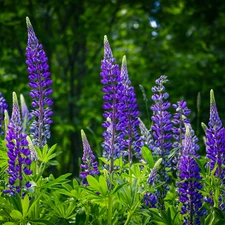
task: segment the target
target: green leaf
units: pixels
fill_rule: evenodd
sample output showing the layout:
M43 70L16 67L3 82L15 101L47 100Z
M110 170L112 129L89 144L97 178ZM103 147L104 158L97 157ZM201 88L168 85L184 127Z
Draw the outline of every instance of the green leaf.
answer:
M203 174L204 177L206 173L205 174L205 169L201 162L198 158L194 157L194 158L198 165L200 169L202 174Z
M1 225L18 225L18 223L14 222L16 223L12 222L6 222L3 224Z
M53 180L48 182L48 183L41 186L41 188L49 188L58 184L61 184L69 181L65 179L71 175L71 173L67 173L67 174L62 175L56 179Z
M99 182L100 188L102 191L99 192L104 196L107 195L108 189L107 183L105 177L101 175L99 178Z
M33 222L38 225L44 225L42 224L47 225L54 225L54 223L48 220L43 220L40 219L36 220L31 220L28 222L32 222L33 224Z
M87 181L91 188L92 187L94 190L99 191L100 190L100 186L98 181L92 176L90 175L87 176Z
M10 214L11 217L15 219L21 219L19 220L23 219L23 217L21 213L22 212L20 212L17 210L12 210L12 212Z
M144 158L148 163L151 169L152 168L154 167L154 161L152 155L151 150L146 147L147 146L143 146L142 149L142 155Z
M28 195L25 195L24 199L22 199L22 204L23 214L23 218L25 218L26 217L29 206L29 199Z

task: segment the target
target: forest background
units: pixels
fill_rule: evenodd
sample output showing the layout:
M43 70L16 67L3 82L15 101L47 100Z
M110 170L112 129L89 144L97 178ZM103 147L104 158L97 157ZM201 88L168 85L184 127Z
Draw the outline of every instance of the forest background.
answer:
M170 95L169 101L173 103L184 98L192 112L192 125L197 132L198 137L202 142L203 134L200 123L207 123L209 115L209 90L214 88L218 109L223 122L225 118L225 105L224 101L225 84L225 1L221 0L103 0L66 0L62 1L52 0L4 0L0 0L0 91L6 99L10 110L12 103L12 91L24 95L27 105L31 110L31 99L29 95L28 76L26 65L25 49L27 42L27 31L25 17L29 16L39 41L43 46L48 57L53 85L54 116L49 145L57 143L57 151L62 152L58 157L59 164L54 168L49 169L56 175L69 172L78 177L80 160L82 153L80 130L84 129L94 152L100 157L101 153L103 110L102 87L100 73L100 67L103 56L103 36L107 35L115 58L120 65L124 54L127 58L129 76L136 93L140 112L140 117L149 129L150 127L147 112L140 85L144 87L148 99L147 107L151 107L151 88L154 84L156 78L163 74L168 76L167 90ZM200 113L198 117L197 102L198 92L201 96Z

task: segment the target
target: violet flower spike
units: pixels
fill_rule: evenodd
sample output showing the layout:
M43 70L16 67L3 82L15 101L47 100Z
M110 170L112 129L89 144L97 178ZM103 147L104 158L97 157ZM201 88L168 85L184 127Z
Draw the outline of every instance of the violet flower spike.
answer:
M178 184L178 189L180 201L183 205L181 209L181 214L185 215L183 223L185 225L193 224L200 225L200 218L204 213L204 209L202 209L202 203L203 197L200 191L202 188L200 181L202 179L200 175L200 170L194 158L194 156L196 157L197 155L195 151L196 144L193 137L191 133L192 129L190 125L186 125L186 130L184 144L182 154L180 158L179 165L179 175L180 181Z
M131 85L131 80L130 82L127 67L126 56L124 56L122 61L121 74L121 81L119 82L118 95L119 96L117 117L119 121L117 127L118 130L120 130L120 141L123 145L123 150L124 148L127 153L128 157L128 162L132 163L132 158L134 154L138 159L141 155L141 147L143 146L143 142L138 132L139 124L140 123L138 118L139 112L137 108L136 97L135 92L134 94L134 89Z
M221 167L223 166L221 165L225 165L225 129L222 125L222 122L220 118L217 110L216 103L213 90L211 90L210 93L210 116L208 126L208 128L206 128L206 156L209 160L208 165L208 167L209 165L211 172L214 168L216 164L218 167L216 171L215 175L221 178L222 179L224 179L225 173L225 169Z
M27 175L31 175L33 173L32 172L29 168L30 165L32 161L31 162L30 155L30 151L28 148L28 143L26 139L26 134L23 133L23 131L17 97L15 92L13 92L13 105L12 114L5 139L6 139L7 143L6 146L8 149L8 158L9 156L8 164L8 168L7 172L9 176L9 183L7 187L10 189L3 190L4 193L8 193L13 196L16 192L21 193L21 189L23 186L23 173ZM27 188L28 187L30 186L29 181L25 184Z
M168 100L169 94L165 91L165 87L164 85L167 81L167 76L163 75L158 79L156 81L156 85L152 89L153 94L152 99L155 103L151 107L153 114L151 118L153 122L151 127L153 139L154 140L153 147L153 157L157 159L162 158L162 166L159 170L159 177L158 182L165 182L157 191L156 195L158 199L157 202L159 208L164 209L164 203L163 199L165 198L168 188L167 182L169 177L165 168L171 168L171 164L168 158L168 154L169 156L172 146L172 140L171 142L172 134L172 130L171 115L168 111L170 104Z
M113 58L112 52L108 41L107 36L104 36L104 58L101 62L101 70L102 70L100 74L102 78L101 82L104 85L103 90L104 94L103 98L105 102L104 103L103 108L105 111L103 115L106 119L109 118L111 122L106 121L102 124L105 129L106 127L106 132L103 133L104 141L102 145L103 149L103 155L106 159L110 161L109 169L109 173L112 173L114 166L114 159L121 157L121 148L122 150L121 144L119 140L117 125L118 121L117 115L118 105L118 93L119 83L121 80L120 72L118 64L115 64L115 58ZM110 132L107 131L110 125L111 127ZM107 145L104 144L107 143Z
M81 130L81 135L83 146L83 154L81 167L82 171L80 174L80 178L82 178L83 179L82 184L87 186L88 184L86 179L88 175L99 175L100 173L98 169L98 164L94 155L92 151L86 136L83 130Z
M1 91L0 93L0 135L4 135L4 132L2 128L3 123L4 119L4 111L7 110L8 110L8 106L4 97L3 98Z
M35 118L31 125L30 132L31 130L31 137L33 141L34 145L37 145L40 149L45 145L50 137L50 125L52 122L51 117L53 113L49 107L52 106L53 102L49 95L52 94L52 90L49 86L53 83L50 77L49 67L47 63L48 58L46 56L41 44L39 44L38 40L35 34L32 26L28 17L26 18L28 33L28 44L26 50L26 54L27 58L26 62L28 66L29 78L29 86L33 89L29 92L32 99L32 107L35 109L31 112L31 116Z
M172 168L175 170L177 170L177 165L182 152L183 145L183 141L185 137L185 123L188 124L190 123L190 120L186 117L190 115L191 111L192 110L188 109L187 104L183 99L182 101L178 101L177 103L172 105L172 107L176 109L176 113L174 113L172 121L173 126L172 130L173 134L173 137L175 140L172 145L175 150L175 154L173 155L172 162Z

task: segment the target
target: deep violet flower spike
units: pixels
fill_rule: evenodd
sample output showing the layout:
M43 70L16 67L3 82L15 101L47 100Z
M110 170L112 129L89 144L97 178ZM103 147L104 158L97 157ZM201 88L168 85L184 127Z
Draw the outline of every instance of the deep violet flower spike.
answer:
M181 214L185 215L183 223L184 225L195 224L200 224L200 218L203 214L202 203L203 197L200 191L202 188L200 181L202 179L200 175L200 170L194 158L197 155L194 151L196 144L193 140L193 136L191 133L191 128L190 124L186 126L186 130L183 149L179 164L179 175L180 181L178 184L178 189L180 201L183 205L181 209Z
M223 179L225 174L225 169L221 167L223 166L221 165L225 165L225 128L223 127L222 126L222 122L220 118L217 110L216 103L213 90L211 90L210 93L210 116L208 126L208 128L206 128L206 156L209 160L208 165L210 168L210 170L213 170L216 164L218 167L215 174L215 175Z
M80 174L80 177L83 179L82 182L83 185L88 185L87 181L86 179L88 175L99 175L100 173L98 169L98 164L94 155L92 151L86 136L83 130L81 130L81 135L83 146L83 154L81 167L82 171Z
M108 37L104 36L104 58L101 62L101 72L100 74L102 78L101 81L104 86L103 89L104 97L103 95L104 103L103 107L104 111L103 115L106 119L102 126L107 130L103 133L104 141L102 145L103 149L103 157L110 161L109 170L110 174L114 168L114 160L120 157L122 148L119 139L118 131L117 127L118 121L117 113L118 109L118 95L119 83L121 80L120 72L118 64L115 64L115 58L113 58L112 52L107 38ZM111 126L110 133L108 129L110 125ZM110 122L108 121L106 120L110 120Z
M49 67L47 61L48 59L42 47L39 43L32 26L28 17L26 18L28 33L28 44L26 50L26 54L27 58L26 62L28 66L29 78L29 85L31 88L30 95L32 99L32 105L34 109L31 113L32 117L34 120L31 125L30 131L32 140L34 144L41 148L47 143L47 139L50 138L50 125L52 122L51 118L53 111L49 108L53 103L52 99L48 96L53 92L50 86L52 83L50 76Z
M127 67L126 56L124 56L122 61L121 74L121 80L119 83L119 87L117 93L119 98L118 105L117 117L119 122L117 128L120 132L120 141L123 145L123 150L124 148L127 153L128 157L128 161L131 162L132 160L133 155L135 155L138 159L141 155L141 147L143 146L143 142L138 132L139 127L139 123L140 123L138 118L139 112L137 108L136 97L135 92L134 94L134 89L131 85L129 78Z
M4 119L4 111L7 110L8 110L8 106L4 97L3 98L1 91L0 93L0 135L4 135L4 132L2 128L3 123Z
M8 149L8 156L9 158L8 163L8 167L7 174L8 172L9 182L7 186L9 188L3 191L4 193L8 193L13 196L16 192L20 193L21 192L21 188L24 187L23 180L23 174L30 175L32 174L32 172L29 168L30 165L32 161L31 162L30 155L30 151L28 148L28 143L26 139L26 134L23 133L23 129L21 121L20 111L19 109L17 97L15 92L13 92L13 105L12 114L8 127L7 133L5 138L7 142L6 146ZM24 185L29 185L29 182Z
M169 178L165 168L171 168L171 164L168 158L171 150L172 144L171 137L172 139L172 131L171 114L167 111L170 107L170 102L167 100L169 95L165 90L164 84L168 81L167 76L163 75L156 80L156 85L152 89L153 94L152 99L154 103L151 107L153 114L151 118L152 120L152 124L151 129L154 142L153 143L153 157L157 159L162 158L162 166L159 170L159 177L158 182L165 182L159 189L156 194L157 198L157 203L159 208L164 209L164 203L163 199L165 198L168 188L167 182Z

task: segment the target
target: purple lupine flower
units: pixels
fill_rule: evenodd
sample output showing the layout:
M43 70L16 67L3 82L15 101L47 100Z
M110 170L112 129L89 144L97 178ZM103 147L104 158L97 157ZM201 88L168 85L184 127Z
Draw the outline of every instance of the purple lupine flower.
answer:
M145 146L146 145L151 151L154 147L153 147L154 145L154 141L150 132L146 127L142 120L139 117L139 126L141 134L141 138Z
M190 124L186 124L186 128L185 137L184 141L182 154L180 158L179 165L179 175L180 181L178 184L178 189L180 202L182 203L181 214L185 215L183 223L185 225L196 224L200 224L200 216L202 216L204 212L202 208L202 203L203 197L200 191L202 188L200 181L202 179L200 175L200 170L197 163L194 158L197 156L196 150L196 146L195 137L191 133L192 128Z
M128 162L131 162L134 154L138 159L141 155L141 147L144 145L138 132L139 123L140 123L138 118L139 112L137 108L136 97L135 92L134 94L134 89L131 85L131 81L129 79L126 60L126 56L124 56L122 61L121 76L121 80L119 83L119 87L117 91L117 94L119 98L116 116L117 116L118 120L117 128L120 132L120 143L122 144L121 148L124 149L128 156Z
M103 115L106 119L107 120L103 123L103 127L106 128L106 132L103 133L104 141L102 145L103 149L103 156L108 160L110 160L109 172L112 173L114 166L114 159L121 157L121 141L119 140L119 136L117 130L117 126L118 120L117 116L118 102L119 97L118 96L118 90L120 86L121 78L120 72L118 64L115 64L115 58L113 58L112 52L108 41L106 36L104 36L104 58L101 62L101 70L102 70L100 74L102 78L101 82L104 85L103 90L104 94L103 98L105 102L104 103L103 108L105 111ZM109 117L110 123L107 119ZM112 127L109 129L110 125Z
M99 175L100 173L98 169L98 164L94 155L90 147L89 143L85 134L83 130L81 130L81 134L83 146L83 154L81 167L82 171L80 174L80 178L84 179L82 181L83 186L84 185L88 185L86 178L89 175Z
M29 85L32 89L30 93L32 100L32 106L34 109L31 113L33 118L35 118L31 125L31 136L33 140L34 145L36 145L41 148L47 143L47 139L50 138L50 125L52 122L51 118L53 111L49 108L53 103L52 99L48 97L52 92L50 86L52 83L50 76L49 67L47 63L48 58L46 56L41 44L39 44L38 40L35 34L32 26L28 17L26 18L28 33L28 44L26 50L26 54L27 58L26 62L28 66L29 78Z
M23 128L22 126L20 112L18 104L17 97L15 92L13 92L13 104L12 115L10 121L7 132L6 137L7 144L6 145L8 149L8 158L9 156L8 164L8 168L7 172L9 176L9 180L8 189L7 189L2 192L7 193L11 195L15 194L16 192L20 193L23 186L23 173L27 175L31 175L33 173L32 172L29 168L30 165L32 161L31 162L30 155L30 151L28 148L28 143L26 139L27 135L23 133ZM29 182L27 182L25 187L29 187Z
M172 129L173 133L173 137L175 140L172 146L175 150L174 154L172 159L173 169L176 169L176 165L178 164L181 154L183 145L183 141L185 137L185 129L186 131L185 124L190 124L190 120L186 117L192 112L190 111L192 110L188 109L187 104L183 99L182 101L178 101L177 104L173 104L172 107L176 109L176 113L174 115L172 121L173 125L174 125ZM195 137L195 142L199 141L198 140L196 136ZM196 143L196 148L198 148L198 146Z
M158 159L151 171L147 180L147 183L149 186L150 184L153 189L156 184L157 184L157 180L160 178L158 173L159 167L162 161L161 157L160 159ZM145 193L143 200L146 206L146 207L155 208L156 208L157 202L158 202L159 192L152 193L146 192L148 193Z
M221 121L217 110L216 103L213 90L211 90L210 93L210 116L208 126L209 126L206 130L206 156L209 160L208 164L207 164L210 168L210 170L213 170L216 164L218 167L215 174L215 175L223 179L225 174L225 169L221 167L223 166L221 165L225 165L225 129L222 125L222 121Z
M4 119L4 111L8 109L8 106L4 97L3 98L1 91L0 94L0 135L4 135L4 130L3 132L2 127Z
M169 96L168 92L164 92L165 88L163 84L167 82L167 76L163 75L158 79L156 81L157 86L153 86L152 90L154 93L152 97L152 100L156 103L150 107L153 112L153 116L151 118L153 122L153 124L151 128L154 140L155 150L154 148L154 153L157 154L163 158L163 160L166 155L169 155L172 144L171 140L172 136L172 131L171 114L167 111L170 107L170 103L166 100Z
M163 200L166 195L168 188L167 182L169 177L165 169L171 166L168 160L168 156L170 153L172 145L171 139L172 137L172 130L171 115L168 111L170 104L167 100L169 94L165 91L165 87L164 85L167 81L167 76L163 75L155 81L157 85L152 88L153 93L152 100L156 103L150 107L153 112L153 116L151 118L153 122L151 128L154 142L153 155L154 158L162 158L162 166L159 170L159 177L158 182L164 182L163 186L160 186L157 194L158 198L157 203L162 210L164 206Z
M31 121L31 116L27 106L23 95L21 94L20 93L20 97L21 111L21 116L22 116L21 118L23 126L23 130L24 134L28 129L30 119Z
M151 193L147 193L149 192L145 193L143 200L144 203L146 207L152 208L156 208L157 200L157 196L155 194Z

